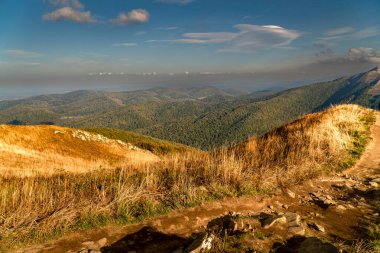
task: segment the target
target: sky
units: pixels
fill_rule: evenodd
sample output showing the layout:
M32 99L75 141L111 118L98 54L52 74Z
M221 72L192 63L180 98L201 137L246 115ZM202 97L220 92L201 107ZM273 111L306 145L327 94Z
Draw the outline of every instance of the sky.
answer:
M0 98L25 96L43 93L62 92L80 89L129 90L157 86L181 86L212 85L239 89L256 90L277 87L284 88L360 72L380 64L380 2L376 0L177 0L0 0Z

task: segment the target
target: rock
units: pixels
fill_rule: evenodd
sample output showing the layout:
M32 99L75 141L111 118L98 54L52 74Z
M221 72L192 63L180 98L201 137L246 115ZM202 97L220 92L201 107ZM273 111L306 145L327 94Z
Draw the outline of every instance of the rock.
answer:
M316 192L312 192L308 194L312 197L319 197L320 195L320 193Z
M302 223L301 222L301 218L298 214L294 213L286 213L285 215L287 222L288 229L288 233L291 235L299 235L301 236L305 234L305 228L304 228Z
M288 228L288 233L292 235L297 235L301 236L305 235L305 228L301 227L303 226L298 226L296 227L292 227Z
M89 253L101 253L101 251L100 250L96 250L92 249L94 250L89 250Z
M294 220L292 221L291 221L287 223L288 225L288 227L294 227L301 226L301 223L298 221Z
M325 197L319 196L314 193L311 193L312 200L315 204L324 209L326 209L330 206L332 205L336 205L336 202L334 200L328 199ZM331 197L327 195L327 196L331 198Z
M369 182L369 185L373 187L378 188L379 186L380 185L376 182L374 181L370 181L372 182Z
M288 223L294 221L298 222L299 224L300 222L300 216L298 214L294 213L286 213L285 216Z
M310 225L308 226L316 230L317 231L324 233L325 233L325 228L322 226L316 223L311 223L307 224Z
M271 205L268 205L268 208L272 210L275 208Z
M189 247L184 250L184 253L201 253L199 252L210 250L212 247L215 237L213 234L209 234L205 232L203 233L201 233L193 242Z
M346 210L346 207L342 205L340 205L336 206L336 209L339 210L343 211Z
M284 205L281 206L285 209L288 209L289 207L289 206L284 204Z
M83 242L82 245L87 247L92 246L95 244L93 241L85 241L87 242Z
M329 205L329 206L332 205L336 205L336 202L332 200L327 200L329 199L325 200L324 199L324 204Z
M296 197L296 194L290 190L288 189L286 189L285 192L289 197L294 198Z
M323 242L319 239L314 237L310 237L303 241L300 245L297 251L297 253L340 253L340 250L333 245L329 243L325 243Z
M264 229L267 229L273 226L274 224L279 223L281 224L286 223L286 218L285 216L273 215L268 215L262 219L261 224Z
M218 218L217 218L209 222L207 226L207 230L213 234L218 235L231 234L237 230L237 222L235 221L233 216L229 215L228 215Z
M107 243L107 238L102 238L98 240L97 243L97 244L99 247L100 248L104 247Z

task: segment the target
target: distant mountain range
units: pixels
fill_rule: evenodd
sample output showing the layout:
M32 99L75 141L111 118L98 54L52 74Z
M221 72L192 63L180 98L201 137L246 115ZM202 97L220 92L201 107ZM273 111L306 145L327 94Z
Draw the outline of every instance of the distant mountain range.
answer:
M64 94L44 95L17 100L0 101L0 124L52 124L72 127L89 128L96 128L103 127L128 130L204 149L208 149L223 145L229 145L244 140L250 136L263 134L277 127L294 120L305 114L321 110L331 105L345 103L352 103L361 105L371 108L378 108L380 101L380 68L378 67L367 72L348 77L341 78L328 82L323 82L279 92L269 90L247 94L232 90L223 90L212 87L192 88L157 88L128 92L77 91Z

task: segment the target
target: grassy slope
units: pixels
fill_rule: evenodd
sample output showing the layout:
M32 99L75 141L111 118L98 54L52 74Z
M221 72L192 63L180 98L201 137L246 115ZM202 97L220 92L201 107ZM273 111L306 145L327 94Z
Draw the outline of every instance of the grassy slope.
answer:
M252 139L248 142L229 149L224 149L209 153L191 152L168 157L157 163L146 165L141 170L129 169L121 169L81 175L65 174L48 177L35 177L21 180L17 177L4 179L0 178L2 200L0 204L0 244L5 248L19 244L33 242L55 236L67 231L101 226L112 222L123 223L133 222L177 208L189 206L209 200L267 191L284 185L298 183L306 179L346 168L358 158L369 137L369 128L374 118L372 111L355 106L340 106L321 113L310 115L278 129L262 137Z
M66 171L77 173L83 173L101 168L114 168L118 166L125 166L141 162L155 161L159 158L152 153L143 149L139 150L126 143L119 143L114 140L110 140L97 134L89 134L80 130L54 126L20 126L0 125L0 172L2 176L7 175L19 174L25 176L40 173L44 175L49 175Z
M184 152L193 150L193 148L188 147L184 145L171 142L132 132L114 129L104 128L90 128L85 130L92 133L100 134L108 138L118 140L129 143L142 149L148 150L157 155L166 155L171 153Z

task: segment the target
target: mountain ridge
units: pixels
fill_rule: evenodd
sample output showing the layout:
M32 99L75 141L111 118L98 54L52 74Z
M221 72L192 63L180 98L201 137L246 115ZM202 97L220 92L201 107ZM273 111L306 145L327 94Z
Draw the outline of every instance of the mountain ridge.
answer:
M309 113L320 111L332 105L346 103L352 103L376 109L380 102L380 77L379 66L368 71L348 77L343 77L327 82L312 84L278 92L266 91L243 94L232 91L220 90L214 87L192 88L154 88L145 90L128 92L78 91L61 95L47 95L15 101L0 101L0 123L11 123L15 121L23 124L34 124L44 122L48 122L63 126L85 128L113 128L131 131L204 149L210 149L224 145L232 145L246 139L250 136L260 135Z

